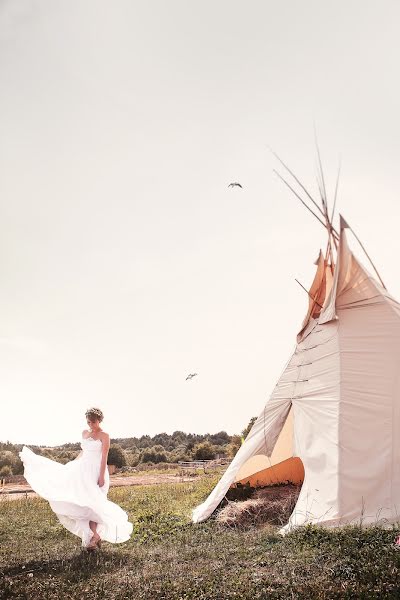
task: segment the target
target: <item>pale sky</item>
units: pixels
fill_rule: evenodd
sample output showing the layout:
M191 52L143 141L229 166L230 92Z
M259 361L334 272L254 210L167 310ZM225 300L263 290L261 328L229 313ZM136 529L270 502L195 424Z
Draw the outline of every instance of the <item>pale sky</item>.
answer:
M258 415L292 351L308 302L294 278L309 286L318 252L326 243L324 231L279 182L271 170L278 165L268 149L271 145L315 192L314 121L317 126L328 183L332 191L340 154L342 169L338 207L371 253L391 294L400 299L398 271L400 199L400 142L399 1L223 1L159 0L106 2L102 0L1 0L0 9L0 440L53 445L77 440L85 424L86 407L99 406L105 414L104 428L113 438L172 431L239 433L253 415ZM228 189L230 181L240 181L244 189ZM350 242L364 263L362 253L350 236ZM192 381L184 381L189 372L199 373Z

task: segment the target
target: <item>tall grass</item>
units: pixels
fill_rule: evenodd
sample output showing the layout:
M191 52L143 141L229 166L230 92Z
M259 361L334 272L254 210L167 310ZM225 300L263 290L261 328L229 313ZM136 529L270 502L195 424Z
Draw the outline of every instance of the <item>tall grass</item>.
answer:
M215 477L210 476L189 483L111 489L109 497L127 510L134 525L134 533L129 541L120 545L104 544L101 551L89 554L81 550L79 539L69 533L60 525L45 500L33 499L0 502L0 598L65 600L79 598L117 600L173 600L213 600L285 598L319 599L342 598L400 598L400 553L394 549L395 531L376 528L363 529L354 527L328 531L314 527L303 528L283 538L276 533L276 527L266 523L261 526L236 529L226 528L213 519L203 524L193 525L190 520L190 509L204 499L215 483Z

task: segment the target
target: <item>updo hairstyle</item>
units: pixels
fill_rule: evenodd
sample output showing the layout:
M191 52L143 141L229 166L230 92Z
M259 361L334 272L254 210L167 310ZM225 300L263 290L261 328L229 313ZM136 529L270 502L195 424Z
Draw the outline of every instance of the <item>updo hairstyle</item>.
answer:
M86 411L85 416L91 421L93 421L97 420L100 422L102 421L104 417L103 413L99 408L91 407Z

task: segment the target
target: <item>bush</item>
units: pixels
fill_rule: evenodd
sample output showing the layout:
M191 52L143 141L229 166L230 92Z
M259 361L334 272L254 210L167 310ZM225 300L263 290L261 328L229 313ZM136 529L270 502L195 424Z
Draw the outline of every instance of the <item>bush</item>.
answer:
M140 450L136 449L134 450L125 451L126 462L128 466L132 467L136 467L139 464L140 460Z
M141 455L141 461L146 463L150 462L155 463L166 462L168 461L167 454L163 447L158 445L151 448L144 450Z
M170 455L170 463L174 463L185 462L191 461L192 459L191 455L188 453L173 451Z
M228 458L234 458L241 445L241 443L232 443L226 446L226 454Z
M140 454L136 454L132 456L130 462L129 460L129 465L132 467L137 467L140 462Z
M73 460L78 456L78 452L74 451L64 451L57 454L57 461L63 463L61 464L65 464Z
M14 452L7 450L3 451L0 451L0 470L4 467L9 467L11 474L15 474L15 475L23 473L23 464L21 460L18 455Z
M19 475L23 474L24 470L24 466L19 456L20 455L15 455L14 463L12 467L13 474L15 475Z
M112 444L109 450L107 463L110 465L115 465L119 469L127 464L124 450L117 444Z
M57 451L50 448L44 448L41 453L42 456L51 460L55 461L60 462L58 459L58 455Z
M193 452L193 460L211 460L215 458L215 451L213 447L210 442L205 442L198 444L194 447Z
M0 468L4 466L9 466L12 468L15 458L15 454L11 451L6 450L8 451L4 451L0 452Z
M5 465L1 467L0 472L0 478L5 478L10 476L14 474L13 473L11 468L9 465Z

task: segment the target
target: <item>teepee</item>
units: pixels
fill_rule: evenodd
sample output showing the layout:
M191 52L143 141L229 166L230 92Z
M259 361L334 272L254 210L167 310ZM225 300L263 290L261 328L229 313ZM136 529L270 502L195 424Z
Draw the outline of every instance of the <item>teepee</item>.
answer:
M332 526L348 523L392 523L400 520L400 304L390 296L371 261L377 277L371 275L353 253L348 244L346 231L351 229L341 216L339 232L332 225L334 209L329 217L322 168L320 172L321 205L315 201L290 170L284 165L300 187L303 197L284 181L307 207L326 226L328 241L326 252L319 255L315 277L309 292L309 307L297 339L296 347L265 406L224 475L206 500L193 510L193 522L200 522L209 517L224 497L229 487L237 481L248 481L253 485L265 485L279 481L304 481L294 510L282 533L302 524L315 523ZM309 205L312 200L321 217Z

